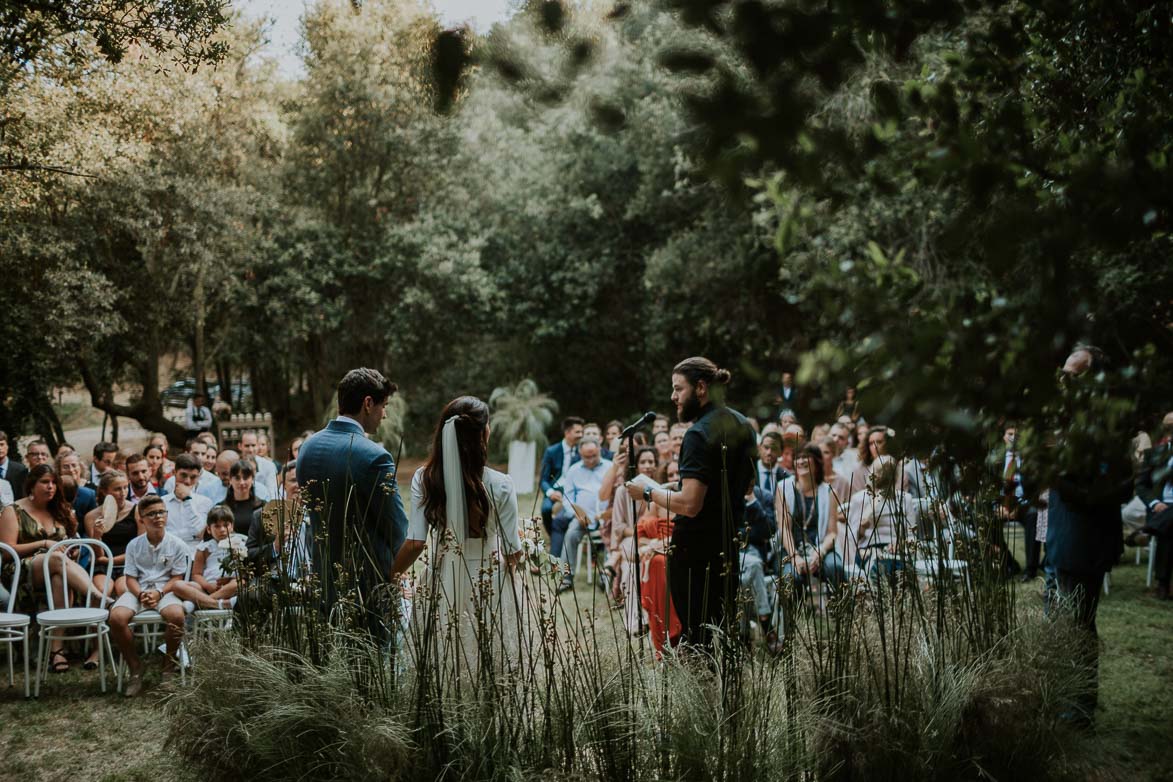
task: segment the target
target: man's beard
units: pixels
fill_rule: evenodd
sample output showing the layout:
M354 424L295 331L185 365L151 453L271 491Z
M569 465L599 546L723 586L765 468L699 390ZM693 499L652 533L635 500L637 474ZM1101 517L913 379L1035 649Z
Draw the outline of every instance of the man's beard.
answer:
M701 406L694 393L690 393L688 396L678 408L678 420L683 423L690 423L696 420L700 411Z

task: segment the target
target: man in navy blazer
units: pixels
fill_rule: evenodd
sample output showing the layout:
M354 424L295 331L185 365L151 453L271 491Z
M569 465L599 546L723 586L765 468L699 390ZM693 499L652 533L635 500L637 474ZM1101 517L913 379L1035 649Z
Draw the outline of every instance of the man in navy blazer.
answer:
M540 488L544 496L541 509L544 525L548 534L552 534L552 511L554 503L562 500L562 493L556 486L564 472L580 458L577 452L577 444L582 439L584 431L584 422L582 418L571 416L562 421L563 440L547 448L543 455L539 476Z
M361 603L366 606L372 628L386 613L370 599L376 587L390 581L391 565L407 534L407 520L396 482L396 466L387 449L365 436L376 431L384 417L387 401L398 388L376 370L364 368L349 371L338 385L338 416L302 444L297 459L297 480L302 489L315 538L312 565L322 582L325 610L332 608L340 589L354 588Z

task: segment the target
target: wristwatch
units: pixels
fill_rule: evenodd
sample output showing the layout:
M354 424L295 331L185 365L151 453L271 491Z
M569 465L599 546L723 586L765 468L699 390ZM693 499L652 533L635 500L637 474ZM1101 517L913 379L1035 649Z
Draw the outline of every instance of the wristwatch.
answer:
M644 487L644 498L645 502L652 503L652 495L653 489L650 487Z

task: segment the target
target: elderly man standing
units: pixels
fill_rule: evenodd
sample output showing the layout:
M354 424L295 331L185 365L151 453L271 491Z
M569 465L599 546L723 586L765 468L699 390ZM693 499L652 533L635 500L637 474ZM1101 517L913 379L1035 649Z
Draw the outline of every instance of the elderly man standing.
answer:
M1105 575L1119 559L1123 549L1121 506L1131 498L1133 491L1132 469L1128 440L1100 445L1096 453L1073 454L1082 466L1069 469L1054 478L1047 496L1048 519L1046 538L1047 557L1056 574L1059 599L1070 610L1076 624L1083 632L1082 642L1074 649L1091 676L1090 685L1062 717L1077 726L1092 727L1098 699L1098 671L1099 643L1096 621L1100 591ZM1079 346L1071 353L1063 367L1064 381L1072 392L1072 401L1078 403L1081 397L1074 394L1081 384L1092 382L1093 370L1101 370L1102 354L1091 346ZM1070 417L1063 425L1074 426Z

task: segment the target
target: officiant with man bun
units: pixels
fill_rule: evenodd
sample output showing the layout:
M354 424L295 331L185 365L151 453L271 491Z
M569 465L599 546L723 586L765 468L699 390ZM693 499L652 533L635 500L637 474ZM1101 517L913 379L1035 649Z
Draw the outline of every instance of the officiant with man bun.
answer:
M670 590L674 608L683 626L682 642L703 646L709 642L712 626L721 624L728 609L731 620L739 579L737 534L743 523L745 506L744 497L755 480L757 451L755 434L744 415L723 404L724 388L731 380L731 373L704 357L692 357L678 363L672 373L672 397L680 421L692 424L683 437L679 460L680 490L654 489L635 481L626 484L629 495L667 508L675 517L671 540L669 567Z
M385 415L386 404L398 387L375 369L361 368L349 371L338 384L338 416L301 445L297 459L297 477L309 514L316 547L311 556L323 587L323 609L328 613L338 598L340 576L356 589L358 599L365 609L372 632L382 636L387 630L379 625L389 612L373 601L376 596L390 593L376 588L390 581L392 564L406 536L408 523L396 482L396 464L387 449L366 436L376 432Z

